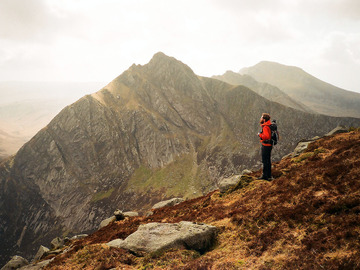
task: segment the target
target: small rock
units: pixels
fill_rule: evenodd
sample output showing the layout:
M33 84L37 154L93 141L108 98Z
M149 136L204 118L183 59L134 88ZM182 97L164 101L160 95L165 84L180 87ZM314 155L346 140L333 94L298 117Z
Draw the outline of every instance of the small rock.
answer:
M48 252L48 255L57 255L63 252L63 250L61 249L54 249L56 250L52 250Z
M292 157L294 157L298 156L307 149L308 145L313 141L301 141L303 142L299 142L295 148L292 154Z
M47 252L51 251L49 250L50 249L46 247L41 245L38 250L34 258L33 257L33 262L34 262L39 260L47 255Z
M219 184L219 188L221 193L223 193L230 189L230 188L235 187L238 183L240 179L241 176L239 175L234 175L234 176L227 178L222 179Z
M70 238L70 240L76 240L84 238L88 236L88 234L79 234L81 235L76 235Z
M13 256L11 260L4 266L0 269L3 270L10 270L17 269L24 266L28 265L30 263L27 260L20 256Z
M99 228L100 229L107 226L111 223L115 221L116 219L116 217L114 216L111 217L104 220L100 223Z
M123 213L125 217L135 217L139 216L139 213L138 212L128 211L129 212L125 212Z
M64 240L59 237L57 237L53 239L50 244L51 246L51 250L59 249L60 248L64 247Z
M247 174L251 174L253 172L251 170L245 169L244 169L241 174L243 175Z
M115 212L114 210L114 215L116 219L116 221L119 221L125 219L125 217L122 211L120 210L116 210Z
M168 200L159 202L154 205L153 205L152 209L156 209L161 208L167 206L173 206L178 204L184 201L184 199L182 198L175 198Z

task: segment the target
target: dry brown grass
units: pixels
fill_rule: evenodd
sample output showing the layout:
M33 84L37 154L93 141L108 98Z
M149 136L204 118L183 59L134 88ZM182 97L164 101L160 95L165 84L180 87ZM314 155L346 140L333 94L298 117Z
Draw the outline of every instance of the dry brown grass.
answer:
M64 255L58 256L47 269L108 269L114 267L118 269L360 269L360 132L356 131L322 139L311 144L307 152L296 159L288 158L274 165L275 180L271 182L261 181L254 181L244 188L236 190L229 194L223 195L216 191L205 196L187 201L175 206L155 210L153 216L133 218L114 223L96 232L85 239L72 243L72 250ZM117 238L123 239L136 230L140 224L151 222L178 222L184 220L208 223L217 226L219 230L216 246L205 254L187 250L173 250L159 254L153 254L138 258L126 251L107 247L101 244ZM258 171L251 176L260 175Z

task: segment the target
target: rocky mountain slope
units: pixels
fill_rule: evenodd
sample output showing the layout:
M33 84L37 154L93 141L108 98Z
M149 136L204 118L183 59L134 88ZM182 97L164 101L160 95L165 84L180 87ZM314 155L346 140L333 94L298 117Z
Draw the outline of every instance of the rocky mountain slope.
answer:
M239 73L249 75L259 82L268 83L277 87L296 101L301 102L314 111L323 114L335 116L341 116L360 117L360 94L353 92L344 90L322 81L316 78L297 67L283 65L272 62L263 61L252 67L241 69Z
M220 80L230 84L237 85L243 85L249 88L257 93L262 96L272 101L277 102L286 106L299 110L307 112L314 113L311 109L307 107L302 103L291 98L286 94L278 88L268 83L261 83L257 81L249 75L244 75L230 71L228 71L222 75L217 76L213 76L212 78Z
M199 77L188 66L173 58L158 52L145 66L134 65L98 92L84 97L63 109L50 123L21 148L15 156L3 161L0 165L0 238L3 243L0 253L4 262L5 257L18 251L28 256L35 253L40 244L46 244L53 236L94 230L107 215L116 209L145 211L158 201L173 197L193 198L214 190L222 177L238 173L259 164L258 120L262 112L268 112L277 120L282 137L281 142L273 151L273 156L276 161L292 150L300 139L324 134L338 125L359 126L359 119L331 117L308 113L290 108L264 98L244 86L234 86L214 79Z
M274 164L274 181L255 180L260 175L259 171L242 178L236 187L222 194L217 190L201 197L183 202L175 206L156 209L149 217L136 217L114 222L83 239L70 242L61 255L51 255L44 259L52 259L46 269L150 269L308 269L359 269L360 265L360 234L360 181L360 131L353 131L322 138L311 143L305 151L296 157L290 156ZM203 253L187 248L176 248L160 252L137 255L125 249L110 247L104 244L115 239L124 239L136 231L140 225L153 222L168 223L176 223L183 221L211 224L217 228L217 240L209 251Z

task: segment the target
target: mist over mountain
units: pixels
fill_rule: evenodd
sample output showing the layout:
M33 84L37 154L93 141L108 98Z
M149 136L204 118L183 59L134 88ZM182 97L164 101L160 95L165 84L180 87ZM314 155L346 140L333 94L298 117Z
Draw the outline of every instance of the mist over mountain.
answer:
M0 82L0 159L7 157L16 153L18 149L41 129L47 125L55 115L61 111L65 106L74 102L86 94L92 93L104 85L104 83L78 83L44 82Z
M262 96L268 99L279 103L292 108L303 111L312 113L315 112L300 102L293 99L286 94L278 88L268 83L261 83L257 81L249 75L243 75L230 71L228 71L222 75L216 76L211 77L215 79L221 80L230 84L237 85L243 85L249 88L257 93Z
M99 91L84 97L63 109L46 127L41 130L12 157L0 162L0 239L4 240L0 252L3 257L18 251L28 256L36 251L39 245L50 240L52 236L95 230L100 222L116 209L146 211L156 202L173 197L194 198L217 188L218 181L223 177L238 174L244 169L259 165L259 118L263 112L269 112L278 122L281 135L280 144L273 150L273 159L277 160L292 151L299 140L325 134L338 125L355 126L360 124L358 118L333 117L297 110L266 99L245 86L233 85L214 79L197 76L186 64L158 52L147 65L134 65Z
M241 69L239 73L249 75L259 82L268 83L277 87L293 99L304 104L315 112L328 115L337 116L360 117L360 93L353 92L342 89L322 81L316 78L297 67L289 66L267 61L263 61L254 66Z

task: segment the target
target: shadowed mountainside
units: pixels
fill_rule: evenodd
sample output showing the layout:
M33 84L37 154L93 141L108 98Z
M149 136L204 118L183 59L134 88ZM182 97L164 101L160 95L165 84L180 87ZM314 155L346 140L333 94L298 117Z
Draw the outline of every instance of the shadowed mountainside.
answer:
M249 75L259 82L268 83L277 87L293 99L304 104L312 110L319 113L335 116L339 116L360 117L360 94L342 89L322 81L316 78L297 67L283 65L272 62L263 61L252 67L240 69L240 73Z
M252 180L246 185L239 184L236 188L225 194L220 194L218 190L205 196L186 201L178 205L154 210L154 214L148 217L137 217L115 222L85 238L71 243L69 251L55 258L46 269L108 269L112 268L125 269L270 269L358 269L360 265L359 242L360 214L360 132L356 131L323 138L312 143L304 153L297 157L288 157L275 164L274 173L276 179L271 182L254 179L260 172L246 176ZM211 224L218 228L217 242L211 250L204 254L191 250L179 249L138 257L126 250L103 245L116 238L124 239L138 228L140 224L152 222L164 222L175 223L181 221L190 221Z
M274 160L278 160L293 149L300 139L322 135L339 125L359 126L359 119L330 117L296 110L264 98L244 86L235 86L213 79L197 76L188 66L173 58L158 52L145 66L134 65L98 92L84 97L75 103L63 109L52 121L19 150L15 156L3 161L0 165L0 221L0 239L7 243L1 246L1 256L22 252L26 257L35 252L40 244L46 244L54 234L69 234L94 230L105 217L116 209L145 211L158 201L173 197L194 198L217 188L217 183L222 177L240 173L244 169L259 165L259 122L260 113L268 112L277 120L282 137L280 144L273 151Z

